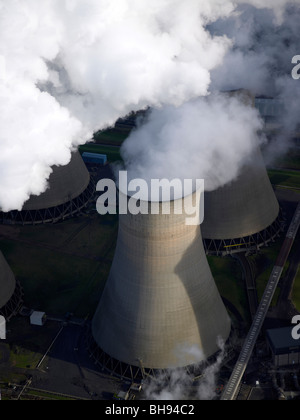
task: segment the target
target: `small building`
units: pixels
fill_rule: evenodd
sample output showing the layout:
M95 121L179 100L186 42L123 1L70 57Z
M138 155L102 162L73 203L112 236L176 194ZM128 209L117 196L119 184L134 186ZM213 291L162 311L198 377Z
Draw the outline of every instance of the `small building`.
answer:
M93 153L85 152L82 154L82 158L85 163L100 165L105 165L107 162L107 155L103 154Z
M31 325L42 326L44 325L47 319L46 313L45 312L41 312L35 311L31 314L30 319L30 321Z
M273 362L276 367L282 367L287 366L300 365L300 340L295 340L292 335L293 327L286 327L288 328L283 328L268 330L266 331L268 343L273 357Z

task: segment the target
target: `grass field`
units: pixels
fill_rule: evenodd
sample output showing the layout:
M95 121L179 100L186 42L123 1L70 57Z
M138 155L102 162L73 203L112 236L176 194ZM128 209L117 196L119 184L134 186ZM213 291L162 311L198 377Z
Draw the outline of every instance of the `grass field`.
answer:
M255 263L256 269L256 282L259 301L260 301L262 297L268 282L281 248L284 238L285 237L280 237L275 243L270 246L263 249L259 254L248 257ZM275 294L271 306L272 307L276 306L277 302L280 292L280 288L278 287L275 292ZM283 279L289 267L289 262L288 260L283 271L282 277Z
M232 303L239 312L245 322L249 322L250 318L248 306L247 296L240 266L233 258L222 258L209 256L208 260L211 270L219 291L221 295Z
M20 281L24 290L25 298L25 304L31 308L59 316L70 312L79 317L92 316L96 308L109 273L117 235L117 217L110 216L102 217L95 216L91 217L83 217L67 221L61 224L24 227L0 227L0 247L16 276Z
M120 146L128 136L129 135L128 131L124 131L113 129L109 129L107 130L98 132L94 134L94 139L95 143L102 144L114 145L118 145Z
M300 150L298 149L294 149L296 150L291 151L281 158L278 158L274 163L274 167L280 167L284 169L300 170Z
M300 170L299 172L295 171L279 170L268 170L268 173L272 184L274 185L281 186L285 186L295 188L299 188L300 190Z
M61 325L51 322L47 322L43 328L31 326L28 319L24 317L15 317L8 323L8 339L4 342L0 342L0 383L24 383L31 370L35 368L48 348L53 339L56 335Z
M297 310L300 312L300 265L299 265L297 274L295 280L292 295L292 301Z

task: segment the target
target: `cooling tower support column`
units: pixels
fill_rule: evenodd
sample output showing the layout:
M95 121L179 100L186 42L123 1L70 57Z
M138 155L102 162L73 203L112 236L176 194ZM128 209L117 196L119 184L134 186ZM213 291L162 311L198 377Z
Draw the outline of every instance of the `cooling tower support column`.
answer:
M231 323L212 276L205 254L199 225L186 226L187 213L183 209L182 214L175 214L182 205L181 199L170 202L170 214L162 214L162 203L159 203L160 214L120 215L117 246L110 274L92 324L92 331L100 363L108 369L123 376L133 378L137 375L164 370L171 368L193 366L215 354L219 349L217 342L219 337L226 342L230 334ZM198 205L197 194L193 194L194 204ZM150 211L150 203L143 203Z

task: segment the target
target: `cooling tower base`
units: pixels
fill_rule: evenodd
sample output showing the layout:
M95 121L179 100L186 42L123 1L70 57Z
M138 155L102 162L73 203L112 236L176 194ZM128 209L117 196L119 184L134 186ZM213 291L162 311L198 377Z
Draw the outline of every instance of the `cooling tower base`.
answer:
M17 315L19 312L23 304L23 290L19 282L17 281L15 290L13 295L6 305L0 309L0 315L4 316L7 322L8 321L13 317Z
M86 207L92 198L95 192L95 185L92 180L85 191L79 196L72 200L58 206L39 210L34 210L12 211L8 213L0 212L0 223L8 225L33 225L51 223L56 223L71 217L73 217Z
M284 230L285 222L283 217L281 213L280 214L273 224L264 230L258 233L246 237L229 239L224 240L212 239L203 239L204 245L205 250L207 255L222 256L231 255L236 253L247 252L254 252L274 241L278 237L279 237Z
M160 380L164 377L167 381L173 369L152 369L144 367L142 361L140 361L140 366L134 366L119 361L110 356L101 349L99 347L93 338L93 337L90 331L88 334L88 343L87 345L89 350L90 356L98 367L112 376L125 380L129 380L133 382L138 382L146 380L147 378ZM195 381L201 377L204 369L207 364L214 363L218 354L211 357L203 363L198 365L192 365L182 368L178 368L191 377ZM229 361L232 357L232 352L230 351L223 360ZM230 341L230 337L228 341Z

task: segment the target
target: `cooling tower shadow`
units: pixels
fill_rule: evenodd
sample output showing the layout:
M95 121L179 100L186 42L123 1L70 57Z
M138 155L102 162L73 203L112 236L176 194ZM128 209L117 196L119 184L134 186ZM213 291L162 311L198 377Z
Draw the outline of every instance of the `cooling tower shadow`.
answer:
M194 312L194 321L198 329L198 341L202 347L198 347L199 354L203 353L206 359L212 356L220 350L218 343L221 338L225 343L228 339L231 331L231 321L215 283L204 251L201 233L201 229L198 229L193 243L188 248L175 268L175 272L182 283Z

